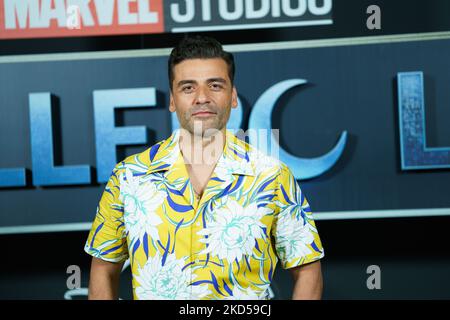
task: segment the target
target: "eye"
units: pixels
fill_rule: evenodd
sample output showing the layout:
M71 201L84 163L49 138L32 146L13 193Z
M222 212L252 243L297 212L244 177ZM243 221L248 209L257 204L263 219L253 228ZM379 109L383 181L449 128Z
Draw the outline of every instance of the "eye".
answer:
M220 83L211 83L210 87L214 90L221 90L223 87L224 86Z
M194 89L192 85L187 85L182 87L182 91L185 93L191 93L193 90Z

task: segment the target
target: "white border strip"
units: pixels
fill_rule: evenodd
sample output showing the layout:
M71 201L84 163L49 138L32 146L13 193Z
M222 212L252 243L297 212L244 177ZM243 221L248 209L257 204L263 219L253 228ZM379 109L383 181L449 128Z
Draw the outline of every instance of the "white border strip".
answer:
M80 231L90 230L92 223L63 223L61 224L50 224L40 225L20 226L0 227L0 234L13 234L32 233L55 232Z
M313 216L315 220L338 220L361 219L388 218L400 218L423 217L450 216L450 208L432 208L428 209L416 209L394 210L378 210L356 211L314 212ZM9 234L41 233L48 232L88 231L91 229L92 223L67 223L63 224L48 224L44 225L22 226L0 227L0 235Z
M307 26L328 25L333 24L333 19L323 19L321 20L298 21L290 22L266 23L245 24L227 25L208 26L186 27L172 28L172 33L191 32L215 31L230 30L256 29L273 28L286 27Z
M345 211L323 212L313 213L314 220L334 220L357 219L389 218L402 218L423 217L446 216L450 216L450 208L431 208L427 209L411 209L389 210L377 210L355 211Z
M450 31L446 32L422 33L378 36L357 37L326 39L292 41L244 44L234 45L224 45L224 48L232 52L245 52L269 50L281 50L288 49L311 48L362 45L419 41L441 40L450 39ZM71 61L82 60L105 59L130 58L168 56L173 48L161 48L159 49L118 50L112 51L80 52L68 53L39 54L21 55L0 56L0 63L48 62L49 61Z

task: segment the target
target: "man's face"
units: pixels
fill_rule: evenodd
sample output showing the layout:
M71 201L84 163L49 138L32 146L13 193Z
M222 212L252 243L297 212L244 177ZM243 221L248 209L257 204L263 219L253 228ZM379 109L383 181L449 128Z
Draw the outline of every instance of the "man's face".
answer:
M185 60L178 64L174 68L174 79L172 85L169 110L176 113L181 127L187 130L192 134L200 134L204 135L206 130L214 129L221 130L225 128L230 115L231 108L237 108L237 94L236 90L232 85L228 73L228 68L226 63L223 59L217 58L210 59L191 59ZM197 130L200 125L202 130L194 132L194 124Z

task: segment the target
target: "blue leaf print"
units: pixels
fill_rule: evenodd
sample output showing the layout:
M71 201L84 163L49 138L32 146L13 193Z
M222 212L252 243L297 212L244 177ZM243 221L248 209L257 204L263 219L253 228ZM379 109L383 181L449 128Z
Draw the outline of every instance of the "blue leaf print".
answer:
M176 239L176 235L178 230L182 224L184 220L184 218L177 224L174 234L174 242L173 247L171 253L173 253L175 249Z
M245 156L240 153L235 149L230 148L234 154L238 156L239 158L243 159L244 157Z
M209 263L211 263L215 265L220 267L224 267L224 265L219 263L217 263L213 261L209 261ZM202 261L204 260L199 260Z
M212 271L210 271L212 280L212 283L214 287L219 294L224 295L221 291L220 292L219 286L217 282L217 280Z
M250 270L250 273L252 271L251 268L250 264L249 264L247 255L245 255L245 261L247 265L249 270Z
M189 183L189 179L188 179L180 191L181 193L181 195L183 195L187 186Z
M170 245L170 233L168 233L168 240L167 244L165 248L165 251L162 258L162 266L164 266L166 260Z
M160 241L159 239L157 242L160 247L164 250L165 250L165 248Z
M134 255L140 244L140 240L138 239L135 243L133 247L132 254Z
M101 254L102 256L114 251L122 247L124 245L122 244L121 244L117 246L109 249L105 251L104 250Z
M241 185L243 181L244 177L243 175L240 175L235 185L229 192L230 193L231 193L238 189Z
M117 226L116 230L116 234L118 232L119 228L123 227L125 224L126 223L122 222Z
M265 235L267 236L267 228L265 227L261 227Z
M184 217L178 224L175 230L175 236L177 232L180 227L183 223L184 221Z
M303 212L306 213L311 213L311 209L309 205L303 208L302 209Z
M235 262L236 262L238 267L238 271L240 271L240 265L237 259L238 258L235 258Z
M268 275L268 280L271 282L272 281L273 267L271 262L270 269Z
M209 261L210 255L208 252L207 257L208 258L206 258L204 266L206 267Z
M183 196L183 193L180 191L176 189L173 189L167 186L167 188L171 193L176 195Z
M280 188L281 186L281 190L286 201L287 202L292 205L294 204L289 198L284 189L283 185L281 183Z
M302 206L305 200L305 197L303 193L299 190L297 192L301 193L300 194L300 202L301 200L300 204L301 202ZM296 185L296 189L298 188L297 184L294 185Z
M166 168L170 166L169 164L166 164L162 165L154 169L155 170L160 170Z
M268 278L270 282L272 281L273 271L274 271L273 266L273 262L271 257L269 254L270 263L270 267L268 275Z
M266 182L262 185L261 186L258 190L257 193L258 193L264 190L271 182L275 180L275 177L271 179Z
M193 208L191 205L183 205L175 203L171 198L169 194L168 193L167 200L168 198L168 202L171 208L177 212L186 212L194 209Z
M273 194L269 194L267 195L261 196L257 199L260 200L274 200L272 199L276 196Z
M245 153L245 155L240 154L237 150L229 148L233 151L234 155L235 153L239 158L244 159L244 158L248 159L248 156L247 158Z
M230 183L222 192L219 196L220 197L222 197L230 193L229 191L231 187L232 184Z
M144 251L146 255L146 256L148 260L148 237L146 231L144 234L143 241Z
M262 253L259 247L258 242L259 241L255 241L255 246L256 250L260 252L261 253Z
M224 288L230 296L232 296L232 292L231 290L224 279L222 280L223 282L223 286Z
M124 208L125 207L121 206L112 205L112 207L111 205L112 209L121 213L124 213Z
M149 153L150 159L152 162L154 158L158 151L160 147L160 144L157 144L152 147L151 146Z
M111 188L105 188L105 192L107 192L113 196L114 198L114 195L110 189Z
M305 214L304 210L301 208L300 209L300 215L303 220L303 225L306 225L307 220Z
M105 224L102 222L97 228L93 236L91 241L90 246L93 247L93 245L95 238L97 234L103 226Z
M183 272L188 266L189 266L195 263L194 262L194 261L191 262L185 265L182 269Z
M200 280L198 281L193 282L189 285L197 286L195 285L208 284L213 284L213 282L209 280Z
M312 241L311 246L316 252L322 253L322 251L317 247L315 242L313 242Z
M142 176L148 174L145 172L136 172L138 173L133 173L133 176L138 177L138 176Z
M202 214L202 219L203 227L206 228L205 212L207 207L205 205L205 207ZM212 210L212 200L210 203L210 210ZM206 234L205 236L206 240L208 237Z

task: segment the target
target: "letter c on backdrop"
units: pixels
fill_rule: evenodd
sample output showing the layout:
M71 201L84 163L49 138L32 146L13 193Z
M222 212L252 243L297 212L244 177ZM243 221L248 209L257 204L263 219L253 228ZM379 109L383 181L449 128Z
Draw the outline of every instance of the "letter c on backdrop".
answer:
M272 147L279 148L279 154L280 160L284 162L292 171L296 179L300 180L313 178L321 175L330 169L338 160L342 154L346 144L347 136L347 131L343 131L340 136L339 140L332 150L322 156L311 158L303 158L295 156L289 153L281 147L272 134L270 134L271 139L270 144ZM289 79L275 84L264 92L257 101L252 109L249 121L249 129L266 129L270 131L272 128L272 122L271 118L273 110L278 99L288 90L294 87L308 83L303 79ZM250 143L256 145L256 141L252 141L252 136L250 136Z

